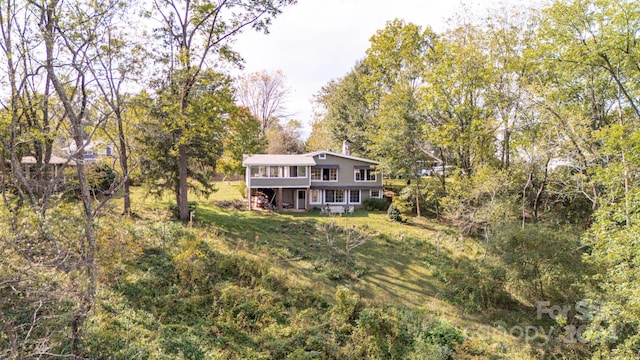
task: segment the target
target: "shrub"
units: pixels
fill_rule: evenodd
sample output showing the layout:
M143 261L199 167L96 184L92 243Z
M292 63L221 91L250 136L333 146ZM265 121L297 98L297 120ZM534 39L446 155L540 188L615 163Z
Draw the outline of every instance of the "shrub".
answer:
M429 343L437 345L451 347L455 344L461 344L464 340L464 336L461 330L452 324L448 322L437 320L427 323L424 330L426 338Z
M172 204L169 205L169 210L171 211L173 219L179 219L180 217L180 210L178 206L178 205L172 203ZM193 201L189 201L188 204L189 213L196 211L197 207L197 202Z
M117 172L113 170L109 164L103 163L91 163L86 166L86 178L89 189L95 194L102 194L107 193L115 187L118 176ZM70 192L71 196L80 196L80 187L78 177L75 168L67 167L63 173L66 181L63 185L65 190Z
M361 301L360 297L356 292L344 287L339 287L335 294L335 304L331 310L331 319L337 323L335 324L347 323L355 326L355 321L359 318L361 311L365 308L365 304Z
M363 206L366 210L373 211L387 211L390 205L388 201L384 199L376 198L368 198L364 200L363 201Z
M397 221L401 222L403 220L402 219L400 211L395 205L391 205L388 210L387 213L387 218L391 221Z

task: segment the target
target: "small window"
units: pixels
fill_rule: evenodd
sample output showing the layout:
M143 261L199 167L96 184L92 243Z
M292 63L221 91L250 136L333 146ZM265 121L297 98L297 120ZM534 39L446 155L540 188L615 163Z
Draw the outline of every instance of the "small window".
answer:
M318 181L338 181L338 168L311 168L311 180Z
M337 190L326 190L325 193L325 201L328 203L345 203L345 191L341 189Z
M380 195L382 195L380 190L370 190L370 198L379 198L383 197Z
M375 169L355 169L355 181L377 181Z
M281 174L282 169L281 167L275 166L270 166L268 167L269 171L269 177L282 177L282 172Z
M311 171L311 180L321 180L322 178L322 169L318 168L312 168Z
M313 204L318 204L322 203L321 194L321 190L316 189L312 189L311 191L310 189L310 203Z
M349 195L349 203L354 204L360 204L360 190L350 190Z
M324 159L322 160L326 159L326 153L320 153L319 155L319 159Z
M304 166L292 166L290 169L291 177L306 177L306 167Z
M335 168L331 168L327 169L323 169L323 176L322 180L325 181L337 181L337 169Z

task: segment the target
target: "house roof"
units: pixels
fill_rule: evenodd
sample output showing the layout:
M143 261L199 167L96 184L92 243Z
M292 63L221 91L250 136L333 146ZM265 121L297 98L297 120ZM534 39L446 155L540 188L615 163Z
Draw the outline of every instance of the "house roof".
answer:
M275 155L273 154L260 154L244 155L243 166L276 166L280 165L299 166L312 166L316 165L315 156L323 153L325 154L343 158L367 163L377 165L380 163L372 160L332 152L330 151L317 151L312 153L290 155L280 154Z
M250 155L245 155L243 162L243 166L254 166L258 165L267 166L287 165L294 166L312 166L316 164L313 157L306 154L297 154L293 155L285 154L254 154Z
M62 164L75 165L74 161L63 158L53 155L51 155L49 162L49 164L60 165ZM21 160L22 165L23 164L36 164L37 162L34 156L24 156Z
M305 155L312 156L312 157L323 153L325 154L352 160L364 162L372 164L380 164L378 161L357 157L329 151L318 151L310 153Z

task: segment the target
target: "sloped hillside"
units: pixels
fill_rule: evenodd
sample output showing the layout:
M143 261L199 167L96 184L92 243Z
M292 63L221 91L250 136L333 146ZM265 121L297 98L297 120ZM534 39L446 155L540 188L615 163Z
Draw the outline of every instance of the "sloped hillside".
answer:
M91 358L175 358L198 359L223 358L329 359L392 358L397 359L532 358L560 352L580 354L580 347L568 348L566 343L549 340L529 329L529 334L517 333L513 329L544 328L551 326L545 319L537 319L535 309L508 291L508 270L503 267L500 259L476 241L460 235L456 230L431 221L414 219L404 223L387 221L386 213L358 211L352 216L329 217L318 212L294 213L249 212L236 208L238 193L232 185L222 183L220 191L210 199L198 201L195 222L189 227L170 221L167 202L147 198L136 219L124 222L107 218L102 221L102 242L99 250L101 271L98 303L87 323L84 338Z

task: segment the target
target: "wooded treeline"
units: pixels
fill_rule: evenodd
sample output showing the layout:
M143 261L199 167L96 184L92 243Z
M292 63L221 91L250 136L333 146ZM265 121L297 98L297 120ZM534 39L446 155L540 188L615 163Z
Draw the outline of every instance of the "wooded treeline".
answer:
M315 121L308 145L330 137L336 150L344 139L349 141L355 155L382 160L385 175L406 179L408 185L400 191L393 203L419 215L438 216L460 226L469 233L503 248L535 290L529 300L572 304L584 298L594 307L584 336L597 356L632 358L640 353L640 308L635 300L640 294L638 286L638 196L640 188L638 145L640 130L640 4L636 1L555 1L539 8L500 8L481 20L464 13L450 21L448 29L441 33L399 20L392 21L371 37L369 50L348 74L327 84L315 98L326 110ZM571 262L575 255L583 256L582 270L560 269L557 264ZM557 271L574 273L573 280L564 283L550 275ZM420 177L421 172L434 166L443 170L433 177ZM563 233L580 240L567 247ZM566 292L556 299L550 291ZM569 294L574 285L580 289L577 294Z
M306 144L307 150L334 148L348 139L354 155L381 160L385 175L406 180L408 185L399 189L394 204L408 212L437 217L455 225L500 251L522 278L524 302L549 301L558 306L584 299L592 311L578 322L589 327L583 334L594 357L631 358L640 353L639 255L640 153L640 3L632 1L594 0L564 0L533 9L501 8L483 21L473 21L463 13L441 33L396 19L372 36L370 49L348 74L327 84L316 97L323 109ZM111 1L5 1L0 4L2 108L0 112L0 184L2 195L0 241L0 357L31 358L64 355L83 357L83 325L96 300L100 211L114 194L124 194L124 214L130 214L129 186L133 180L156 192L169 191L175 194L179 219L189 220L188 190L212 192L210 177L217 170L226 174L240 173L243 152L300 152L299 122L277 123L284 114L280 73L261 83L272 98L258 90L265 73L234 82L222 64L241 64L241 55L233 51L231 39L242 30L266 31L272 19L294 0L196 1L157 0L150 3ZM117 157L105 167L93 167L84 161L87 139L105 139L115 146ZM77 149L65 163L52 167L53 152L71 142ZM437 162L445 172L432 177L417 176ZM30 174L25 173L21 161L26 155L35 159Z

